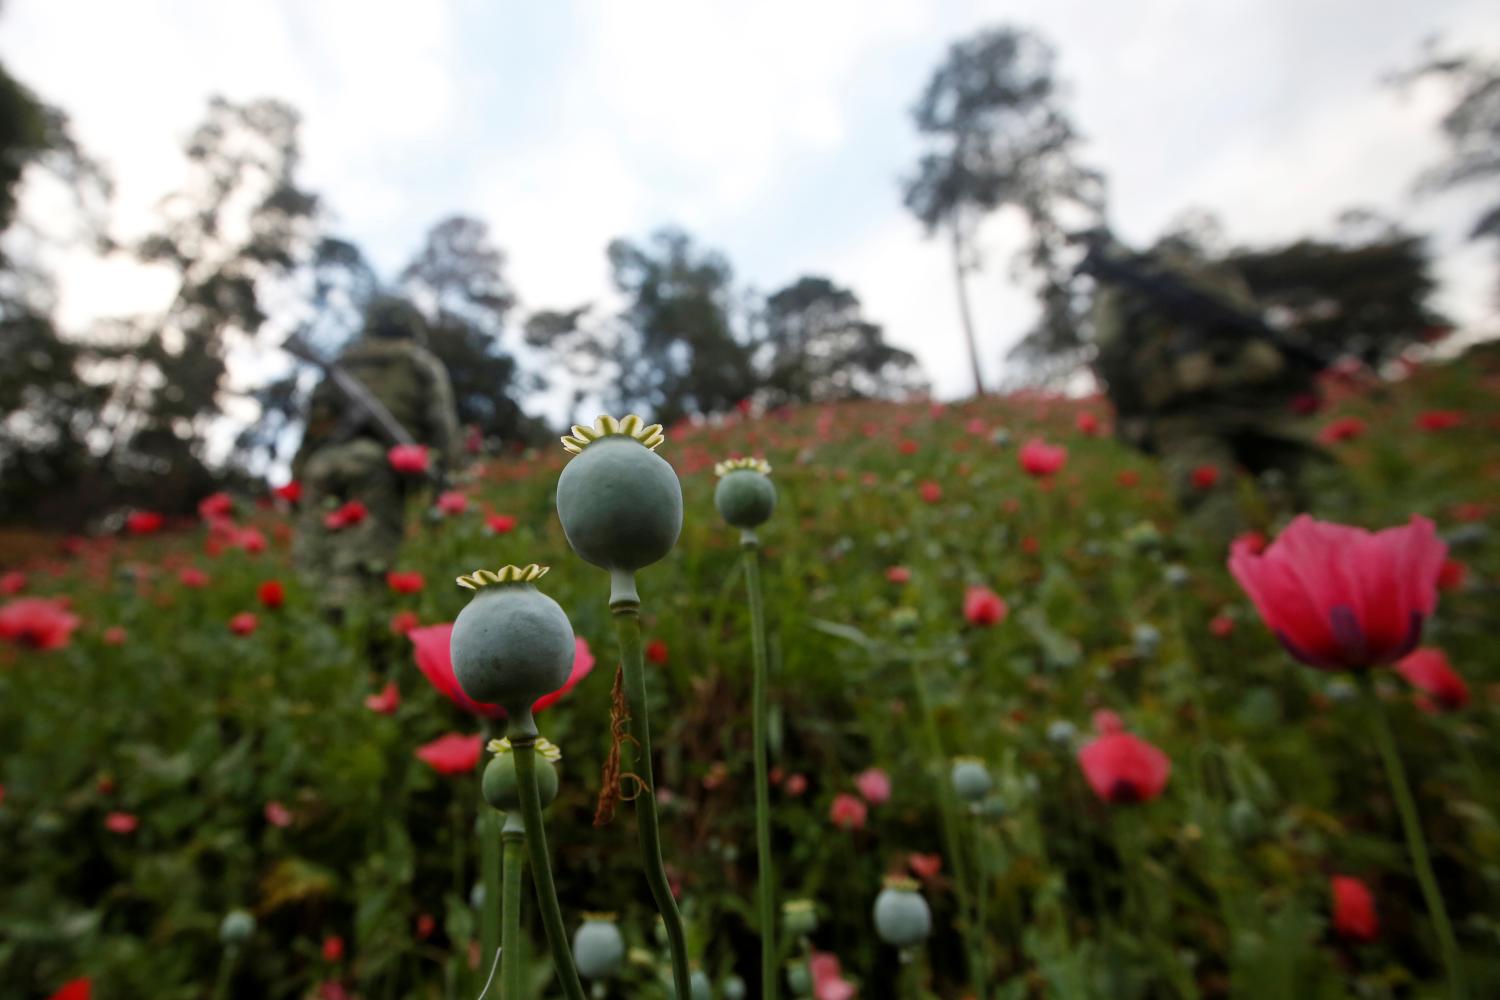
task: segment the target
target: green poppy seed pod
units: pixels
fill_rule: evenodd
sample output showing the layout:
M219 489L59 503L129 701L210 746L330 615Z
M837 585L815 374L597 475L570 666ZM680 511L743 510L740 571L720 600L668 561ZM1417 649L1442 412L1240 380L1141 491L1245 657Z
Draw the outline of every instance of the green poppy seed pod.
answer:
M626 952L624 940L616 924L614 914L585 914L584 921L576 931L573 940L574 960L580 975L588 979L603 979L615 975L622 963Z
M1229 828L1233 836L1241 842L1253 841L1259 837L1263 830L1263 822L1260 812L1252 802L1241 797L1230 804L1227 816Z
M702 970L695 970L691 973L689 983L691 1000L712 1000L712 985L707 975ZM668 996L676 1000L677 995L674 981L668 980L666 984L668 988Z
M787 900L782 907L783 924L788 933L798 938L810 935L816 931L818 922L815 906L812 900L805 899Z
M219 939L224 946L233 948L243 944L253 936L256 928L256 921L253 915L242 909L235 909L226 913L221 922L219 930Z
M747 995L747 987L743 980L736 975L731 975L724 980L721 989L721 993L724 1000L743 1000Z
M971 803L981 801L990 791L993 784L991 776L982 760L972 757L961 757L954 760L950 774L951 782L955 793L960 800Z
M793 995L800 996L811 995L812 983L810 971L806 963L802 962L793 962L788 965L786 971L786 977L788 988Z
M476 701L499 704L506 710L513 732L535 732L530 707L536 700L562 687L569 678L576 650L573 630L565 612L556 602L532 586L548 569L532 564L525 567L507 566L495 572L483 570L458 578L459 585L475 591L476 595L457 617L449 644L455 677L463 692Z
M676 544L683 522L681 485L673 468L653 450L665 440L659 425L646 426L639 416L631 415L620 421L601 415L592 428L574 426L572 434L562 439L565 449L574 454L558 480L556 506L568 543L584 561L613 572L633 573L664 558Z
M714 496L715 507L730 526L748 530L763 524L774 513L777 497L775 486L769 478L771 469L768 463L757 459L736 459L718 463L714 469L719 479Z
M931 932L931 914L927 902L917 891L917 882L904 878L886 879L885 887L876 898L873 913L877 933L884 942L898 948L910 947L926 939Z
M482 795L487 803L495 809L509 814L518 813L521 807L514 755L509 739L491 740L487 748L496 755L485 768L481 784ZM535 742L535 772L541 806L545 810L555 799L560 785L555 765L561 758L561 751L546 739L538 737Z

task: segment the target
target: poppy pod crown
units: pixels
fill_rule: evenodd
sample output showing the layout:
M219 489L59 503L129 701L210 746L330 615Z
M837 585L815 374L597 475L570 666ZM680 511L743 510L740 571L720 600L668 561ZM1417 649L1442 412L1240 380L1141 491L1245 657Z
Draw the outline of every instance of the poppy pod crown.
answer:
M660 425L646 425L640 417L632 414L620 420L601 415L592 427L574 426L572 434L563 438L564 449L574 455L559 477L556 504L565 535L574 551L587 562L615 573L631 574L664 558L675 545L682 527L682 498L680 482L671 465L654 452L664 440Z
M547 570L534 564L524 567L508 566L496 571L481 570L459 578L459 584L476 593L454 622L449 646L456 680L464 693L474 701L496 703L505 709L513 735L535 734L532 706L539 698L562 687L567 682L576 651L575 636L563 608L533 585Z
M739 458L716 463L715 472L719 478L714 497L715 506L728 524L748 531L765 522L774 511L778 494L770 479L771 467L765 460L750 458Z

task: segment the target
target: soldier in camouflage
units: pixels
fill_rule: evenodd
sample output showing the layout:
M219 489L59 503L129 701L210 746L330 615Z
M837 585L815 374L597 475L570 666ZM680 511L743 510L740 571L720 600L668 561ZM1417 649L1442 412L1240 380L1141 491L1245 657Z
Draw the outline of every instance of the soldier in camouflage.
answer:
M1117 434L1129 444L1162 458L1172 489L1185 513L1214 541L1223 543L1243 527L1232 473L1242 467L1261 479L1280 503L1306 510L1305 477L1311 466L1330 461L1308 433L1295 402L1313 397L1316 366L1269 335L1256 335L1254 322L1228 328L1234 316L1259 317L1246 283L1231 267L1207 261L1171 243L1144 256L1133 256L1116 245L1094 248L1138 280L1111 280L1108 269L1098 268L1093 320L1097 351L1094 366L1117 412ZM1168 309L1163 296L1152 293L1154 275L1209 307L1197 312L1175 300Z
M303 440L292 464L293 476L302 482L304 502L299 522L294 554L299 573L330 615L340 620L350 608L367 599L395 562L403 538L407 495L424 482L394 470L387 457L391 443L372 418L355 407L327 376L313 393ZM425 347L425 325L413 306L397 298L381 298L368 308L362 334L341 354L337 364L375 397L416 442L427 445L433 472L451 467L458 442L457 420L450 380L440 360Z

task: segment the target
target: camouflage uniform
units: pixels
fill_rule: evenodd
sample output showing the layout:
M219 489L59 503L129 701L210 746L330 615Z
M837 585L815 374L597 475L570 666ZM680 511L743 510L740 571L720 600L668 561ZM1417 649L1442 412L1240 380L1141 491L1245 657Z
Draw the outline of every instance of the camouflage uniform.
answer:
M1198 328L1154 305L1141 289L1101 282L1095 299L1094 319L1097 353L1094 367L1118 413L1118 436L1143 451L1161 456L1174 494L1190 518L1218 541L1229 538L1241 527L1237 496L1229 478L1238 466L1286 489L1288 503L1301 510L1307 503L1301 492L1307 466L1327 458L1308 435L1304 422L1293 411L1293 399L1313 391L1313 370L1303 361L1290 358L1273 341L1244 332ZM1257 310L1247 286L1235 271L1181 254L1158 253L1150 260L1148 270L1157 270L1228 306L1253 315ZM1193 484L1194 469L1213 465L1221 477L1217 485L1204 489Z
M302 482L304 500L294 552L298 571L325 609L339 613L370 595L370 590L394 564L404 533L405 502L410 491L424 484L391 468L387 455L390 445L373 424L347 400L327 377L312 395L304 438L292 465L293 476ZM426 335L419 316L407 304L384 299L370 308L364 333L343 352L337 363L377 398L416 441L429 446L433 470L450 467L459 436L451 384L441 361L421 344ZM358 522L335 528L326 525L326 517L350 500L363 502L367 515Z

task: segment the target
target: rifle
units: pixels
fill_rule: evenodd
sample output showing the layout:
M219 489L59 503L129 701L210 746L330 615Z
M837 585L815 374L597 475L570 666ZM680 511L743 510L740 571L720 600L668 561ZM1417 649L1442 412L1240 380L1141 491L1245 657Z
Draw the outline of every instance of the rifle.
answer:
M371 422L389 446L419 444L383 403L356 378L340 365L325 359L295 331L284 340L282 348L293 356L321 370L351 406L351 412L359 419L346 422L337 438L344 439L354 436L362 424ZM428 467L427 475L436 490L442 492L448 488L448 479L441 460Z
M1261 339L1273 345L1287 356L1319 372L1337 360L1307 345L1292 340L1257 316L1234 307L1167 272L1157 269L1149 270L1105 252L1102 238L1096 235L1083 237L1088 249L1078 270L1092 275L1099 280L1124 287L1142 295L1156 308L1202 332L1223 331Z

